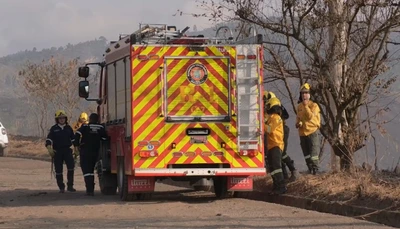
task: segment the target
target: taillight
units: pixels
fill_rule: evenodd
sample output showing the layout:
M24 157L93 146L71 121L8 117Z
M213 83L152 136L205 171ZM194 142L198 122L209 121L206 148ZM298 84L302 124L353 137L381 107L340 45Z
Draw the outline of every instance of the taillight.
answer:
M3 127L1 131L3 135L6 135L6 129L4 128Z
M253 157L258 155L258 151L256 150L242 150L239 152L240 156L244 156Z
M158 156L158 155L157 151L142 151L139 153L140 157L145 158L154 157Z

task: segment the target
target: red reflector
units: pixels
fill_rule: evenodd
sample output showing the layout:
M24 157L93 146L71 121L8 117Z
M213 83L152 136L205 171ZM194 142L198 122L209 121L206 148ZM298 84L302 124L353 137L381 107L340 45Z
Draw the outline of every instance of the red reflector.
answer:
M147 146L148 144L148 142L146 141L139 141L138 144L140 146Z
M241 155L239 156L244 156L253 157L258 155L258 152L254 150L241 150L239 154Z
M223 152L221 152L217 151L219 152L214 152L214 156L220 156L218 157L223 156Z
M200 154L203 156L211 156L212 154L212 153L208 151L205 151Z
M181 152L174 152L173 155L173 157L180 157L184 154Z
M160 144L160 142L158 141L153 141L155 140L149 142L150 145L159 146Z
M247 55L247 59L256 59L256 55Z
M147 55L139 55L136 57L140 60L144 60L148 59Z
M153 60L158 60L160 57L157 55L152 55L148 57L148 59Z
M158 155L157 151L142 151L139 153L140 157L146 158L150 157L154 157L158 156Z
M188 157L192 157L196 156L196 153L195 152L187 152L183 154L186 154L184 155Z

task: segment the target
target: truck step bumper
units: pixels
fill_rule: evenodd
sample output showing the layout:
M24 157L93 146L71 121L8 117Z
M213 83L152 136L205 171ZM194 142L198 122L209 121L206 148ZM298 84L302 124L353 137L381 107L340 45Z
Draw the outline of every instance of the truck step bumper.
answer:
M134 172L135 176L146 177L144 176L159 177L184 176L201 176L205 177L210 176L262 176L266 175L266 168L235 168L231 169L227 168L212 168L208 169L200 168L176 168L174 169L135 169Z

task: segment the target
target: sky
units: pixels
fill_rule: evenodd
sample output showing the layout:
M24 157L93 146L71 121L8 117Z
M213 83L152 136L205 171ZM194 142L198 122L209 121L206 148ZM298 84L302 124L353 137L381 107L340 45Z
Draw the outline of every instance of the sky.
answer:
M159 23L172 25L176 25L178 29L182 29L187 26L192 27L196 24L198 31L212 26L211 22L204 18L195 18L189 15L179 16L173 16L178 9L184 12L202 12L195 0L82 0L0 0L0 56L3 56L28 49L31 50L35 47L39 50L46 48L64 46L69 43L73 44L89 40L103 36L110 40L118 39L120 33L131 33L138 29L139 23Z

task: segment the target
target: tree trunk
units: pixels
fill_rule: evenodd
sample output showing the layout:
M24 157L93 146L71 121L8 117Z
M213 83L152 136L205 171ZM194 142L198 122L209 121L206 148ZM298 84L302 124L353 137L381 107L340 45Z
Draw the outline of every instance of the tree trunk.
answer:
M353 166L353 162L354 156L353 158L353 153L350 149L350 146L347 146L344 144L337 143L333 148L333 150L336 155L340 155L340 169L343 171L350 171L350 170Z
M344 12L343 11L344 4L343 0L330 0L328 4L329 8L329 13L331 17L335 20L329 28L329 42L331 50L330 57L328 62L329 68L329 72L331 79L331 85L333 85L333 91L330 93L335 93L339 96L341 93L341 85L342 77L344 73L343 70L345 66L345 60L344 55L346 48L345 32L346 32L344 23L340 21L335 21L343 16ZM338 157L335 155L342 155L342 153L338 154L333 152L336 150L332 146L331 153L331 169L335 171L337 169L338 161ZM330 99L331 109L334 115L336 115L337 111L334 99L331 94ZM341 123L339 126L337 135L341 144L343 144L343 135L341 129ZM344 112L340 115L345 119L345 114ZM330 118L334 119L338 116ZM342 169L342 163L340 163Z

